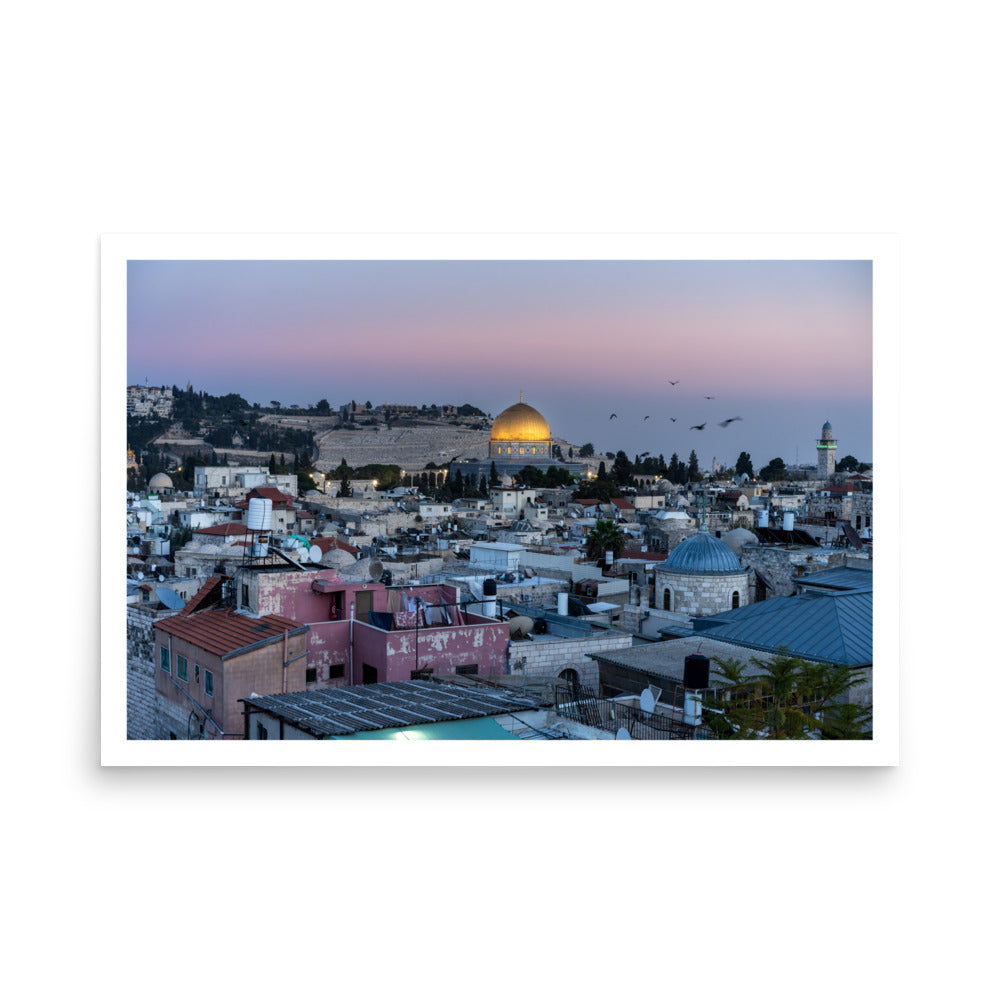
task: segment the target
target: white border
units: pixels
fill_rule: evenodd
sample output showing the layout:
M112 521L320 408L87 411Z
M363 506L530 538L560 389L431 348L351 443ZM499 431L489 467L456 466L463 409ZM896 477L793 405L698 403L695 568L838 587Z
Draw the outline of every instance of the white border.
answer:
M353 234L338 235L105 235L101 242L101 712L101 765L232 765L518 766L795 765L895 765L899 763L899 628L900 564L899 371L900 355L899 250L897 237L882 235L744 235L544 234L530 235ZM875 739L866 742L594 741L523 742L453 741L130 741L126 739L125 605L122 588L126 573L121 541L125 429L127 261L131 259L685 259L719 260L868 259L873 261L874 408L874 453L878 569L875 575L874 670Z

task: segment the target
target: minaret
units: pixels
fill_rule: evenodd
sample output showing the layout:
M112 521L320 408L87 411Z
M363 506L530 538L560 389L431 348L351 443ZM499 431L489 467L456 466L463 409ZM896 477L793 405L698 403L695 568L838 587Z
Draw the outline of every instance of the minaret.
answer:
M821 436L817 443L817 480L827 480L833 477L835 471L837 442L833 437L831 424L828 420L822 427Z

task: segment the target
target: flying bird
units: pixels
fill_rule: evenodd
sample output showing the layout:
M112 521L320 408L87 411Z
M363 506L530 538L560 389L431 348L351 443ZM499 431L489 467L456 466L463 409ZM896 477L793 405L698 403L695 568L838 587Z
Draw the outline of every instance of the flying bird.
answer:
M676 420L677 418L672 417L670 418L671 422L676 422Z
M733 418L728 418L719 424L720 427L727 427L731 423L735 421L742 420L742 417L735 417Z
M705 427L707 423L707 421L699 425L692 425L691 429L703 430Z
M612 413L609 418L610 419L614 419L618 416L617 415L616 413Z
M717 397L711 396L705 396L704 398L707 400L713 400Z
M668 380L669 384L674 385L678 384L679 380Z
M649 415L647 415L643 417L644 421L649 419L650 418Z

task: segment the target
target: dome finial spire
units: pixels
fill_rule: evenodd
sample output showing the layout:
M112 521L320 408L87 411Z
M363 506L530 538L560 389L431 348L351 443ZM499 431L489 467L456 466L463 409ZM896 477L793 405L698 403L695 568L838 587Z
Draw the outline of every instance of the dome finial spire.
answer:
M523 389L519 391L520 402L523 403Z

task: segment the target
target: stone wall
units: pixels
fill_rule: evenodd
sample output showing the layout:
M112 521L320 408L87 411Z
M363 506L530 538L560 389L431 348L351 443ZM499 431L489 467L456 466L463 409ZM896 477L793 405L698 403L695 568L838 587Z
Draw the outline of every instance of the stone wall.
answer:
M176 613L170 610L154 611L148 608L128 607L127 612L126 637L127 701L127 739L165 739L158 719L157 698L155 688L155 668L153 623Z
M822 570L846 565L847 551L817 548L806 546L757 546L748 544L744 546L741 557L743 562L755 570L759 570L775 588L774 592L768 590L767 597L790 596L796 592L794 581L797 577Z
M629 648L632 643L632 635L615 631L581 639L573 638L536 641L511 642L509 649L511 673L516 676L526 672L528 678L555 679L566 668L576 670L581 684L597 689L599 684L599 670L597 661L588 658L587 653L607 652Z
M734 591L738 596L738 608L750 604L751 596L750 581L752 574L748 572L711 575L680 574L657 571L655 583L655 606L664 610L664 593L670 589L669 611L701 617L729 611L733 608L732 598Z

